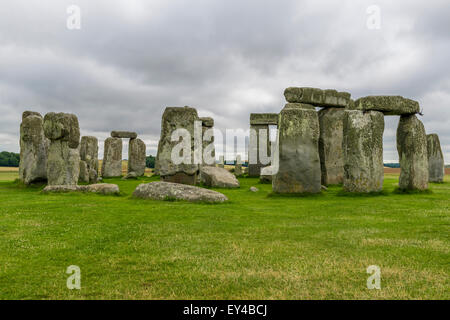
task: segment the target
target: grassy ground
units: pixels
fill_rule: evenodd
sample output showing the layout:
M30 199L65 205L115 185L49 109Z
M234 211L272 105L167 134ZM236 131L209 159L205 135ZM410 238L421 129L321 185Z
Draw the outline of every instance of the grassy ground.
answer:
M392 194L399 177L387 174L385 181L386 194L366 197L342 196L339 187L332 187L321 195L301 198L268 196L272 186L258 184L257 179L243 178L240 190L222 190L230 199L229 203L218 205L132 199L131 194L138 183L156 180L155 176L137 181L105 180L120 185L122 196L105 196L89 194L62 194L44 195L39 192L42 187L24 188L11 181L0 181L0 299L242 299L450 299L450 243L449 235L450 215L450 178L446 176L446 184L431 184L432 194ZM67 290L65 270L70 264L81 267L81 290ZM368 290L366 267L377 264L381 269L381 290ZM0 180L13 180L12 172L0 172ZM261 190L255 194L248 190L253 184Z

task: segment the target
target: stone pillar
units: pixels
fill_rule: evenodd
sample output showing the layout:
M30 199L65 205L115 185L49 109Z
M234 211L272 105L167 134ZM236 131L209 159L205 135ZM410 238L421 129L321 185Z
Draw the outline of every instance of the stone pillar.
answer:
M19 178L23 183L27 185L34 182L47 180L47 156L49 144L49 140L45 137L43 127L43 118L39 113L30 111L25 111L22 116L22 122L20 126L20 155Z
M429 182L435 182L440 183L444 181L445 170L445 166L443 154L441 147L439 138L437 134L428 134L427 137L428 162L429 174Z
M81 158L80 167L80 176L79 181L90 183L96 183L98 179L98 138L91 136L84 136L81 138L80 149L80 160Z
M259 139L264 139L267 147L266 155L270 158L270 142L269 125L265 124L251 124L250 128L249 147L249 165L248 163L249 176L254 177L260 177L260 172L262 167L269 165L269 163L262 163L262 160L260 156L260 144L264 143Z
M234 172L236 176L241 176L243 174L242 169L242 163L241 156L239 155L237 155L236 160L235 166L235 170Z
M102 172L102 178L118 177L122 176L122 138L116 138L110 137L105 140L104 145L104 155L103 159L101 172Z
M344 118L344 176L343 187L346 192L377 192L382 191L384 174L383 155L383 145L384 117L383 113L376 111L371 111L365 112L357 110L346 110Z
M280 112L278 124L279 129L278 134L278 152L279 156L278 165L278 172L272 177L272 188L275 193L317 193L321 191L321 182L320 159L318 150L319 130L319 123L317 113L312 105L297 103L299 104L287 104L284 109Z
M401 171L399 181L399 188L402 190L426 190L428 187L428 181L429 177L428 170L428 162L427 139L424 126L414 113L413 115L401 115L397 131L397 148L399 156Z
M218 167L223 168L224 168L225 161L224 160L224 156L222 155L223 156L219 156L219 162Z
M214 122L213 118L209 117L202 117L198 119L202 122L202 166L215 166L215 153L214 136L213 132ZM207 140L204 140L206 136Z
M188 107L178 108L180 107L167 107L164 112L162 119L161 132L158 150L158 159L160 175L162 181L188 184L195 185L197 181L200 165L194 162L194 129L195 121L199 121L198 115L196 109ZM178 155L185 158L181 163L174 162L172 158L172 152L174 147L179 148L182 138L178 141L171 141L172 133L177 129L187 130L190 135L191 141L184 141L183 147L180 151Z
M342 184L344 175L344 162L343 141L344 129L343 131L344 121L345 109L341 108L324 108L318 112L320 128L319 151L321 164L322 180L322 185L338 184Z
M128 158L128 173L134 172L138 176L142 176L145 174L146 160L146 145L141 139L137 138L135 139L130 139L129 143Z
M62 113L54 113L52 112L45 115L43 124L45 136L50 140L47 163L47 171L48 185L76 185L79 177L80 163L80 157L78 148L80 139L80 132L78 120L76 116L72 114Z

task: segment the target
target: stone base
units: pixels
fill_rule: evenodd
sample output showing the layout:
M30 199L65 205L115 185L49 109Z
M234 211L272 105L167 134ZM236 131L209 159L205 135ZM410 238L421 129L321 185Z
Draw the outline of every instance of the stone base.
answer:
M186 174L181 172L180 172L173 175L161 176L161 181L166 182L178 183L183 184L192 185L196 185L197 183L197 174L191 175Z

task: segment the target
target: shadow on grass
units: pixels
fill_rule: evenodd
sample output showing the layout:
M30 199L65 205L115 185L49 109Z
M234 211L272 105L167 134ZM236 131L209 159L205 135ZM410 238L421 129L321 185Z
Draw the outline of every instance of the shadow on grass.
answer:
M411 190L401 189L397 187L393 192L395 194L432 194L433 192L433 191L429 189L423 190Z
M390 193L384 190L376 192L350 192L342 190L341 190L336 193L336 195L339 197L359 198L362 197L369 197L388 196L389 194Z
M316 198L324 196L324 194L320 192L318 193L306 193L308 192L300 193L281 193L271 192L267 194L267 198Z

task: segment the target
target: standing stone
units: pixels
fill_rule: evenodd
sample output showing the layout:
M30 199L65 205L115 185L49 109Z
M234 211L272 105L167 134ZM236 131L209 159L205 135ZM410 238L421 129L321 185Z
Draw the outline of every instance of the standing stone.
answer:
M122 176L122 138L114 138L110 137L105 140L104 145L104 155L101 170L103 178L118 177Z
M72 114L62 113L54 113L52 112L45 115L43 124L45 136L50 140L47 162L47 171L48 185L76 185L79 179L80 161L80 157L78 148L80 139L80 132L78 120L76 116Z
M320 161L318 149L319 131L319 124L317 112L309 105L298 105L285 107L280 113L278 123L279 127L277 141L278 139L278 152L279 156L277 173L272 176L272 187L274 192L279 193L317 193L321 191L321 180Z
M344 154L343 147L344 123L345 109L341 108L324 108L318 112L320 128L319 151L321 164L322 180L322 185L338 184L342 184L344 175Z
M134 172L138 176L142 176L145 174L146 160L146 146L144 142L140 139L130 139L129 143L128 160L128 173Z
M400 119L397 131L397 148L399 156L401 171L399 181L399 188L402 190L426 190L428 187L429 172L428 174L428 160L427 139L424 126L420 120L414 115L402 115Z
M196 109L189 107L167 107L162 117L161 132L158 148L158 159L160 176L163 181L189 184L193 185L197 183L197 178L199 171L200 165L194 162L194 129L195 121L199 121ZM190 141L185 141L181 138L177 141L172 141L172 133L178 129L186 130L190 137ZM172 159L172 151L176 146L175 153L181 145L187 148L182 148L176 156L180 159Z
M80 149L80 160L81 158L80 167L80 181L85 182L92 183L96 183L98 179L98 138L91 136L84 136L81 138Z
M344 122L344 182L343 187L346 192L377 192L382 191L384 174L383 157L383 145L384 117L382 113L377 111L364 112L356 110L345 111Z
M241 176L243 174L242 169L242 164L241 155L237 155L236 159L235 168L234 172L236 176Z
M202 122L202 165L213 166L215 165L215 155L214 134L213 130L214 124L214 120L210 117L202 117L198 119ZM207 138L205 141L205 137Z
M27 185L34 182L47 180L47 155L49 142L44 134L42 117L39 113L30 111L24 111L22 118L22 122L20 126L20 154L19 177L22 182Z
M250 124L249 149L249 165L248 163L249 176L254 177L259 177L260 175L261 168L270 164L270 161L265 161L268 160L261 157L261 152L266 155L268 159L270 159L270 142L269 125L265 124ZM260 148L266 146L264 150Z
M429 170L429 182L436 182L440 183L444 181L445 170L445 166L443 154L441 147L439 138L437 134L428 134L427 137L428 162Z
M223 168L224 168L224 162L225 164L224 160L224 156L219 156L219 162L218 167Z

